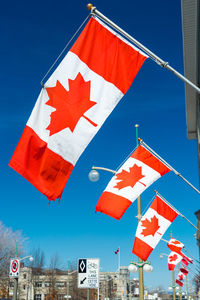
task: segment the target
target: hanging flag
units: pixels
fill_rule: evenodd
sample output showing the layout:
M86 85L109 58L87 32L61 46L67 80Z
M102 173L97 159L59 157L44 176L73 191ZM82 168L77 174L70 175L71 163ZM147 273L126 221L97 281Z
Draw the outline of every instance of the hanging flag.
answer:
M106 214L114 218L119 220L127 209L137 197L155 181L159 178L166 173L171 170L155 156L144 147L145 146L140 145L131 155L113 177L102 194L96 206L95 211L101 212Z
M176 278L176 283L180 286L182 287L183 286L183 282L177 279Z
M181 267L180 270L181 273L185 275L183 276L187 276L189 271L184 267Z
M174 270L175 266L180 262L181 262L183 258L182 255L181 255L177 253L172 251L169 255L168 258L168 269L171 270L169 271Z
M150 207L142 218L138 224L134 243L132 252L140 258L145 261L146 261L152 251L156 246L167 229L177 216L178 214L177 212L157 195L154 200Z
M177 240L173 238L172 237L167 245L171 251L173 251L182 255L183 257L183 254L181 254L181 250L184 248L184 244L183 244Z
M187 267L189 263L193 263L193 260L185 255L181 253L182 257L183 256L182 261Z
M118 254L120 250L119 251L119 247L115 252L115 254Z
M63 60L48 80L41 92L26 126L22 136L9 164L14 169L24 177L51 200L55 200L61 196L66 183L79 157L122 97L126 93L147 56L96 18L91 17L89 21L77 40Z

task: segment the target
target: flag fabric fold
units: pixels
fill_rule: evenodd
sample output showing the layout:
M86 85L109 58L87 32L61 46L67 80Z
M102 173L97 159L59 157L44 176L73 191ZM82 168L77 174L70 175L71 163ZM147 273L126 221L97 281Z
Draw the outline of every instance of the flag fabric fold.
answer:
M133 248L132 252L140 258L145 261L147 260L150 254L156 246L167 229L175 219L178 215L177 211L170 206L161 198L157 195L149 208L138 224L135 237Z
M182 255L184 254L181 254L181 250L184 248L184 244L173 238L172 237L167 245L170 250Z
M15 151L10 161L9 166L23 176L41 192L51 200L55 200L61 196L66 183L76 163L80 156L124 94L126 93L147 56L116 33L106 25L96 18L91 17L89 21L76 41L70 50L45 84L40 94Z
M169 255L168 258L168 269L171 270L169 271L174 270L175 266L180 262L181 262L183 258L182 255L181 255L177 253L172 251Z
M95 211L97 212L101 212L119 220L127 209L144 190L148 188L151 184L165 174L171 170L147 149L143 145L139 145L136 149L116 173L112 178L97 203Z

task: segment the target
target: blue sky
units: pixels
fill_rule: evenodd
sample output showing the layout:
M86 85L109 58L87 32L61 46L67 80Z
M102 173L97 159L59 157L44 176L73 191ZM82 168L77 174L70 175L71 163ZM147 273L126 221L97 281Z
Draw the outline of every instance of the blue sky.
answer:
M17 2L2 2L0 14L1 42L0 54L1 73L1 109L0 128L2 140L1 145L1 219L4 224L14 230L21 229L29 239L27 243L27 254L34 248L40 247L45 253L47 260L57 252L60 257L61 263L67 267L67 260L75 261L81 257L99 257L102 271L115 271L117 267L117 256L113 253L120 245L121 253L121 265L129 265L131 260L138 260L131 254L137 223L137 207L136 202L129 208L120 221L115 220L103 214L94 214L96 203L111 177L110 173L100 172L100 180L94 184L87 179L92 165L96 165L116 169L136 145L134 124L139 123L139 136L177 170L198 188L199 182L196 140L187 140L184 84L170 72L161 68L149 59L144 64L131 87L97 134L79 160L65 188L60 204L56 202L49 205L47 199L22 177L10 168L8 164L25 126L41 88L40 81L58 55L88 14L87 1L45 1L23 1ZM100 11L176 69L183 74L183 59L181 17L181 1L128 1L124 4L116 1L96 0L94 4ZM142 212L146 208L156 189L183 214L196 225L196 218L194 214L199 208L199 195L172 173L168 173L142 194ZM168 287L171 283L171 274L167 269L167 260L158 258L161 252L169 253L165 242L160 242L149 258L154 268L154 272L144 276L145 285L154 287L161 285ZM171 227L174 237L182 241L194 257L198 258L198 251L194 235L196 230L179 216ZM163 237L169 240L170 228Z

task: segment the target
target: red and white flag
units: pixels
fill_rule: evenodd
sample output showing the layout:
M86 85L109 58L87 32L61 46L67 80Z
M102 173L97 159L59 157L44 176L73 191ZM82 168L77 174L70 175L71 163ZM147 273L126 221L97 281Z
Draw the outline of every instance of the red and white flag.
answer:
M169 255L168 258L168 269L171 270L169 271L174 270L175 266L180 262L181 262L183 258L182 255L181 255L177 253L172 251Z
M167 229L174 220L178 215L177 211L170 206L162 199L157 195L154 200L150 207L140 221L137 228L135 239L132 252L140 258L145 261L146 261L150 254L156 246Z
M91 17L89 21L77 40L60 64L45 84L40 94L17 147L11 159L9 165L24 177L51 200L55 200L61 196L66 183L79 157L117 104L129 88L147 56L124 39L96 18Z
M118 254L120 251L119 247L115 252L115 254Z
M180 269L180 273L181 273L186 277L187 276L189 272L185 267L181 267Z
M113 177L102 194L96 206L95 211L101 212L106 214L114 218L119 220L127 209L142 192L146 189L155 181L170 170L168 167L142 145L140 145L132 154L126 161Z
M193 263L193 260L190 258L181 253L182 257L183 256L182 261L187 267L189 263Z
M183 282L177 279L176 278L176 283L180 286L182 287L183 286Z
M181 250L184 248L184 244L183 244L177 240L173 238L172 237L167 245L171 251L173 251L182 255L183 257L183 254L181 254Z

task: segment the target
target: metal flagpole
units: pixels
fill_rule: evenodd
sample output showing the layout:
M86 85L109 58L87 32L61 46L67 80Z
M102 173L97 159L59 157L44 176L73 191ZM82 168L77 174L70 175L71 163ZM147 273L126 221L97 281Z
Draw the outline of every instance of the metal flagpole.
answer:
M118 247L119 251L118 252L118 272L120 272L120 247Z
M148 150L158 158L170 169L178 176L181 178L191 187L199 194L200 194L200 191L196 188L186 179L177 171L169 164L162 158L151 148L141 139L139 137L140 144L145 146Z
M182 75L177 71L171 67L168 63L164 61L156 55L143 45L126 32L109 19L96 9L92 4L88 4L87 7L90 11L91 9L91 13L97 16L116 30L126 38L136 45L138 47L144 51L145 53L149 55L152 60L162 67L167 69L173 73L182 80L193 88L199 93L200 93L200 88L198 87L185 77Z
M139 298L140 300L144 300L144 290L143 273L143 267L139 267ZM137 203L138 213L137 218L138 216L138 223L140 222L141 216L141 197L140 195L137 199ZM136 131L136 145L137 147L139 143L138 138L138 129L139 125L137 124L135 125ZM138 257L138 261L139 265L142 265L143 261L142 259Z

